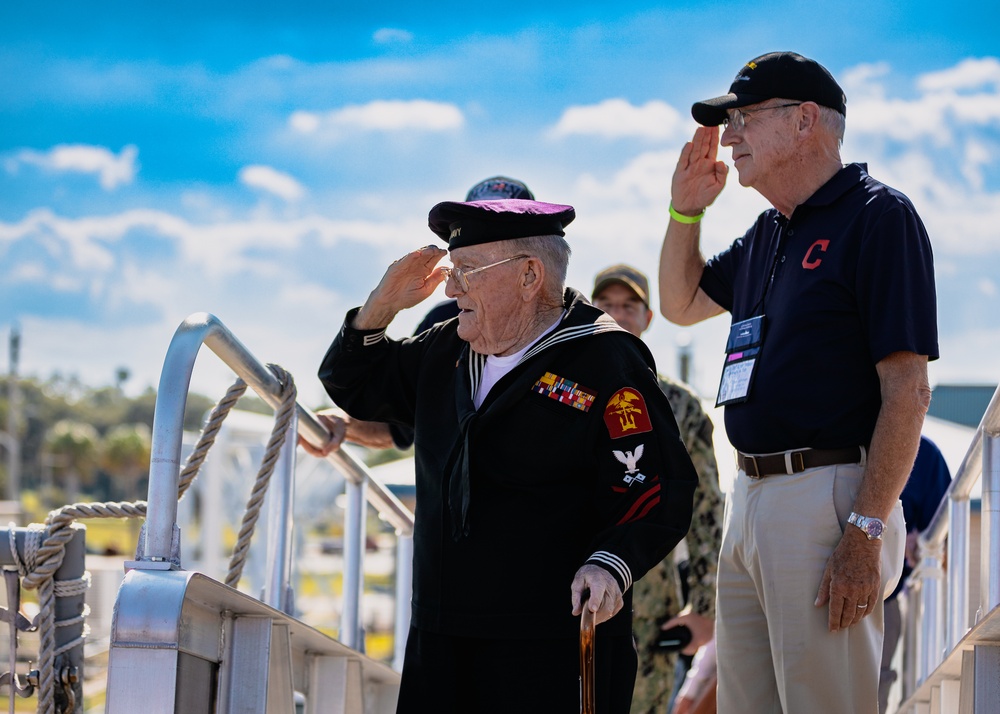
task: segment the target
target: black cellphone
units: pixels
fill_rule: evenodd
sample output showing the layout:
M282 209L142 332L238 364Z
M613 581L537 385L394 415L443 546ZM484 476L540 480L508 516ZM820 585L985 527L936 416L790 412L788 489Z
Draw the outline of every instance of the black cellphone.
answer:
M660 632L658 640L656 644L657 649L663 651L678 651L684 648L691 642L692 634L689 628L684 625L677 625L664 631Z

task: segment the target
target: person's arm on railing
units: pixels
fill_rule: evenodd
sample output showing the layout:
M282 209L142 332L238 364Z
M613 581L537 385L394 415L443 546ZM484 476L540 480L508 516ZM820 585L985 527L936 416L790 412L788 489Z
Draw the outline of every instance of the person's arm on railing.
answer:
M332 408L315 414L330 433L330 439L323 445L319 447L313 445L300 434L298 442L308 454L322 458L339 448L345 441L374 449L386 449L395 446L389 425L383 422L373 422L354 419L340 409Z

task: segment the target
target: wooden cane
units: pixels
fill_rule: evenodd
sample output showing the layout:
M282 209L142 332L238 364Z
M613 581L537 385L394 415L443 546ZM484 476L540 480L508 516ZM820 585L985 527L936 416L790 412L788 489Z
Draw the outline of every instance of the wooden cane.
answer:
M595 614L588 608L589 593L585 593L585 597L582 608L580 642L581 692L581 714L595 714L595 663L594 659L595 639Z

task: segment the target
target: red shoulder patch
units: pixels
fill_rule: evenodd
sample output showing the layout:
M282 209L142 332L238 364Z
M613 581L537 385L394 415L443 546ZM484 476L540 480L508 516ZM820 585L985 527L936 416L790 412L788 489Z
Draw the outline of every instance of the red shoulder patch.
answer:
M619 390L611 397L606 406L603 416L611 438L616 439L631 435L652 431L652 427L645 401L639 392L632 388L624 388Z

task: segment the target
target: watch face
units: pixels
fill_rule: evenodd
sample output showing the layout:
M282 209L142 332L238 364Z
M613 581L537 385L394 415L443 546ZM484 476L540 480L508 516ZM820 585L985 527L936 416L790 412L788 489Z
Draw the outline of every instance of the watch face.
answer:
M870 519L866 524L864 529L870 539L878 538L882 535L884 528L883 523L877 519Z

